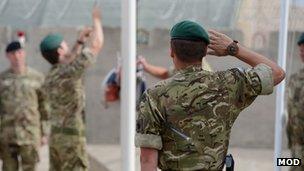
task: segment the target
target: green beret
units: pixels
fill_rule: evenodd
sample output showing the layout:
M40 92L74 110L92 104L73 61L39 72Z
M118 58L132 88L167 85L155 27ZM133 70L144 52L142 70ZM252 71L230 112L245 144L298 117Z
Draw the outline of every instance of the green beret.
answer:
M302 33L299 39L297 44L300 45L304 43L304 33Z
M170 32L171 39L175 39L192 40L201 40L208 44L210 43L209 36L205 29L203 27L196 23L191 21L186 20L178 23L174 25Z
M42 52L56 49L59 47L63 40L63 36L60 34L50 34L48 35L44 38L40 44L40 49Z

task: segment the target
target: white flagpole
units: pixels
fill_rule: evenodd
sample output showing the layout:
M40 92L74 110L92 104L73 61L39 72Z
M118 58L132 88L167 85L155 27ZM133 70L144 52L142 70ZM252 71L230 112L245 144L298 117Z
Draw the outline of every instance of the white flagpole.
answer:
M277 158L281 158L282 146L282 135L283 119L282 121L285 104L284 93L285 95L285 80L283 80L281 84L278 87L276 93L277 94L276 101L276 107L275 138L275 148L274 161L275 171L280 171L281 169L277 164ZM281 66L286 72L286 56L287 52L288 30L289 8L290 0L281 0L281 6L280 23L279 40L278 55L279 53L278 62L279 66Z
M121 161L122 159L121 171L135 171L135 148L134 141L135 131L136 97L136 0L121 0L121 40L122 62L122 80L121 85L122 89L121 94L121 134L120 136L121 140L122 156Z

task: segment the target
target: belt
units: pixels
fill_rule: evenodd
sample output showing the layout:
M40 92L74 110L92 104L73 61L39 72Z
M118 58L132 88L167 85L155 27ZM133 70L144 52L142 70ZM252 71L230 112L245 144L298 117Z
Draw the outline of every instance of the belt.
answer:
M81 136L85 136L85 130L79 130L74 128L60 127L52 126L51 130L52 134L59 134L72 135Z

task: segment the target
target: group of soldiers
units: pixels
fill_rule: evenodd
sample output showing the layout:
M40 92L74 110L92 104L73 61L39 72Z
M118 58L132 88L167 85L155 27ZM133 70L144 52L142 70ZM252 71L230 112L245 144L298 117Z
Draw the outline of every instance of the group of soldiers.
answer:
M6 49L6 56L10 63L10 68L0 74L0 153L3 164L2 171L17 171L21 169L24 171L34 171L39 160L38 150L41 145L49 143L50 171L84 171L88 170L88 158L86 152L86 146L85 127L83 117L84 104L85 100L83 78L85 71L96 59L104 44L104 37L100 15L100 11L95 7L92 14L93 18L93 28L84 28L80 33L76 43L71 50L61 34L50 34L43 38L40 44L40 50L43 58L49 62L52 66L46 77L37 71L27 66L25 61L26 53L22 43L14 41L9 44Z
M279 84L285 77L285 71L274 62L262 55L252 51L226 35L213 30L206 31L202 26L197 23L187 20L175 24L170 32L170 55L174 65L173 69L167 69L149 64L143 57L137 61L143 65L144 70L163 80L146 90L140 99L137 110L135 145L141 149L141 171L154 171L158 168L164 171L178 170L197 171L218 171L223 169L228 148L232 126L242 110L249 106L258 96L271 94L275 85ZM104 38L99 9L93 8L93 27L83 29L71 50L61 34L50 34L43 38L40 44L40 50L42 55L52 66L46 77L25 64L26 53L21 43L15 41L9 44L6 49L6 56L10 63L10 68L0 74L0 156L3 162L3 171L16 171L21 168L25 171L34 171L39 160L38 148L42 145L49 143L50 163L50 171L83 171L88 170L88 159L86 151L85 124L82 116L85 104L85 99L83 78L85 71L96 59L104 44ZM302 113L304 109L301 97L304 92L303 86L304 80L303 70L291 77L289 85L288 102L288 110L289 118L287 126L289 143L292 152L292 156L303 159L304 147L304 137L302 137L304 126ZM237 68L213 73L203 60L207 54L222 57L230 55L248 64L252 67L245 69ZM302 60L304 60L304 33L298 43ZM303 166L292 168L294 170L303 170Z

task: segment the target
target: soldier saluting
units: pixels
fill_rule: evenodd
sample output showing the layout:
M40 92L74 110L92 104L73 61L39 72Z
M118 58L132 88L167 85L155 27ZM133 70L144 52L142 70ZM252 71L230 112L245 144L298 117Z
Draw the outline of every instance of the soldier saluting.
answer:
M285 72L277 64L263 56L251 51L225 35L212 30L208 33L197 23L189 21L184 21L176 24L170 31L171 41L171 56L174 64L177 71L175 75L168 79L160 82L145 92L138 107L137 126L137 133L135 139L136 146L141 148L141 171L155 171L158 166L163 171L176 170L201 171L215 171L222 170L224 165L224 160L227 153L231 129L240 112L251 104L258 95L264 95L271 94L273 90L273 86L281 82L285 76ZM202 59L207 53L207 48L210 55L223 56L231 55L250 65L253 68L243 69L236 68L225 71L212 73L202 69L201 64Z

